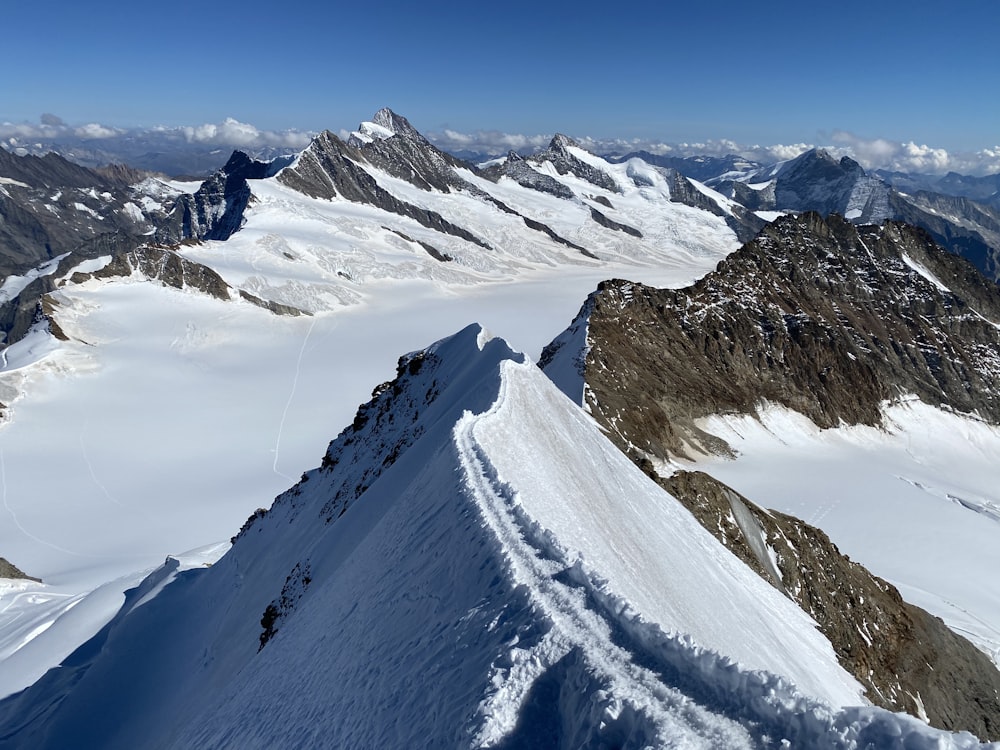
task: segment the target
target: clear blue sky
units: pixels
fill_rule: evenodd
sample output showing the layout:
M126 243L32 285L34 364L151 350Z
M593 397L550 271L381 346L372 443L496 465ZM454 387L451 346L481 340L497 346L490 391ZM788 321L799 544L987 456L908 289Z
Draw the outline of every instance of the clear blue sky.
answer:
M497 4L427 2L211 2L183 0L167 3L54 1L35 8L23 5L5 11L4 73L0 82L0 121L36 121L46 111L74 124L93 122L119 126L194 125L230 117L268 129L348 129L388 105L425 131L486 129L531 134L559 131L589 136L658 138L670 142L730 138L746 143L816 142L835 130L964 151L1000 144L1000 1L976 0L936 6L889 0L845 1L822 4L795 2L665 2L555 4L518 0Z

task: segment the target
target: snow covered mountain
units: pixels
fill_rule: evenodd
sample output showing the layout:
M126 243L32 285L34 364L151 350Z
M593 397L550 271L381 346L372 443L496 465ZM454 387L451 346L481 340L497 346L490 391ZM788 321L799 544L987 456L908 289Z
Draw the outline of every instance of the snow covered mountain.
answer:
M668 181L654 169L637 185L626 166L604 165L615 192L551 170L568 197L555 197L502 176L490 180L438 153L396 115L382 111L348 143L325 133L294 161L265 164L237 154L217 175L201 184L143 182L141 203L158 218L146 243L133 248L111 248L96 257L73 251L59 262L6 279L15 304L29 310L19 341L3 350L0 392L5 423L0 433L0 461L6 522L0 526L0 553L22 570L45 581L0 585L0 694L23 688L92 634L118 609L121 595L168 555L213 546L311 464L316 447L386 373L400 353L452 332L459 321L477 320L506 332L535 355L601 278L627 274L658 284L690 283L739 245L725 218L672 200ZM315 198L286 183L328 191ZM38 276L33 298L26 288ZM594 220L595 206L608 221Z
M705 181L742 205L772 219L775 212L815 211L825 215L836 212L857 224L879 224L887 219L902 221L924 229L941 245L973 262L985 275L995 281L1000 281L1000 215L994 201L981 199L993 183L988 178L963 180L907 180L899 175L870 174L848 156L838 160L822 149L813 149L791 160L773 165L723 174ZM921 189L903 193L908 186L934 184L939 190Z
M0 747L415 746L518 747L547 745L693 747L973 747L972 736L938 734L916 719L861 706L860 686L839 667L830 647L802 612L732 556L607 440L593 422L560 393L536 367L476 325L400 361L396 378L380 387L326 452L322 464L244 525L229 553L213 566L183 571L171 560L130 594L124 610L98 636L30 689L0 705L5 729Z
M296 158L262 162L239 153L201 185L145 181L130 193L144 220L144 241L21 271L6 281L16 303L33 309L18 342L2 351L0 469L5 524L0 524L0 552L37 580L1 580L0 600L0 747L73 746L422 745L513 747L552 745L696 746L971 747L977 742L866 706L864 698L991 738L988 709L993 666L968 654L952 635L905 606L890 586L837 556L824 533L991 654L1000 647L996 601L982 582L994 560L992 468L1000 457L996 428L939 411L909 402L880 412L879 389L905 386L930 403L989 410L994 287L905 227L863 230L814 216L766 229L756 242L774 253L757 274L778 290L759 303L782 308L767 342L749 337L745 355L804 363L785 388L810 416L907 426L901 437L804 429L788 412L760 407L757 420L718 406L727 398L757 404L746 365L716 383L709 405L666 393L686 446L728 445L739 460L659 452L688 472L665 480L625 456L636 412L588 416L560 395L530 361L477 327L449 333L477 319L535 356L601 279L620 277L604 289L685 288L718 266L744 284L747 250L723 261L764 222L748 208L678 173L634 157L616 165L559 135L539 154L473 167L439 151L401 116L384 109L346 138L323 132ZM833 349L852 362L903 331L892 366L841 381L792 349L815 333L805 319L843 286L868 306L837 308L854 323L853 345ZM860 499L805 513L786 498L808 495L806 479L778 467L796 447L814 475L885 464L870 490L846 489L859 498L921 496L906 509L883 501L875 523L861 523ZM885 541L882 555L861 531L843 536L843 521L852 517L857 528L884 535L885 523L954 546L946 566ZM545 371L580 402L584 389L580 357L594 328L581 318ZM962 436L939 467L940 442L924 441L913 425L940 425ZM395 377L354 415L352 411L402 352L441 341L400 360ZM620 385L656 383L642 368L616 365L605 376ZM935 348L958 360L933 384L924 368ZM713 539L676 500L728 537L735 556ZM813 526L756 509L753 499L807 517ZM815 250L811 263L780 258L786 244ZM342 424L350 424L314 470L316 450ZM726 348L707 324L700 344L708 354ZM837 254L867 246L874 254L869 265ZM751 287L719 285L714 306ZM33 304L16 292L43 278ZM654 324L616 334L639 342ZM874 444L882 452L866 463L855 451ZM823 397L823 377L844 386ZM253 513L227 555L228 538ZM909 646L929 639L934 653ZM898 239L906 255L889 260Z

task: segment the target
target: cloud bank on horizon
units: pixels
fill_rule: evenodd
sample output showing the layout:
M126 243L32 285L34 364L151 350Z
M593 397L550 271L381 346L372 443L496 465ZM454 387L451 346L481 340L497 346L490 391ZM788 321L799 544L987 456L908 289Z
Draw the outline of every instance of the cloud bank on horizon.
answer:
M620 139L570 135L583 147L595 153L621 155L636 151L680 157L703 155L720 156L734 154L762 163L771 163L793 158L813 148L824 148L837 157L849 156L866 168L915 173L938 174L953 172L970 175L1000 174L1000 146L969 152L955 152L911 141L901 142L880 138L865 138L844 130L835 130L819 142L765 145L740 143L729 139L714 139L693 142L669 143L646 139ZM292 129L282 131L264 130L233 118L192 126L160 126L144 129L124 128L95 123L74 126L51 114L44 114L37 123L0 122L0 145L14 153L29 153L66 144L80 145L84 143L113 153L121 142L138 140L159 142L163 147L179 147L185 144L233 149L298 151L306 147L316 132ZM545 148L553 134L525 134L486 130L465 133L446 128L438 132L426 132L426 137L439 148L450 152L485 155L502 155L512 150L525 154ZM341 130L339 134L346 139L349 130Z

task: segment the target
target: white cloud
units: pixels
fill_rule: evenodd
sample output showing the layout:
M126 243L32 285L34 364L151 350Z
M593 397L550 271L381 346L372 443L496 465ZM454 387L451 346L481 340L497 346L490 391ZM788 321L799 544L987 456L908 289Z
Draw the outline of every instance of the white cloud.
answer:
M127 131L108 127L95 123L91 123L77 128L73 130L74 135L86 139L103 139L110 138L124 134Z
M226 118L223 122L216 124L208 123L191 127L178 128L188 142L206 143L246 148L265 146L297 148L304 148L311 140L312 134L297 130L277 131L260 130L251 124L241 122L233 118Z
M505 153L512 150L520 152L529 152L545 147L551 139L551 135L534 135L512 134L499 131L478 131L468 134L446 128L442 133L427 133L426 137L441 149L459 151L464 150L495 154Z
M730 139L720 139L669 144L661 141L638 139L604 139L570 134L583 147L597 154L622 154L638 151L681 157L700 155L721 156L735 154L765 164L792 159L813 148L822 147L837 157L847 156L857 161L867 169L884 169L916 173L942 174L951 171L971 175L1000 174L1000 146L972 152L950 152L945 149L909 142L896 142L881 138L865 139L843 130L833 132L826 143L758 144L742 144ZM428 139L444 150L479 152L485 154L502 154L509 150L527 153L546 147L552 135L527 135L488 131L465 133L447 129L442 132L427 134Z
M653 139L611 139L569 134L585 148L599 154L622 154L638 151L679 156L736 154L763 163L787 160L817 146L825 147L836 157L849 156L866 168L941 174L950 171L971 175L1000 174L1000 145L972 152L957 152L914 142L898 142L880 138L864 138L843 130L833 131L825 143L759 144L743 144L730 139L716 139L696 142L668 143ZM144 138L162 142L164 148L180 148L183 143L249 150L272 148L298 150L307 146L314 134L298 130L270 131L229 117L221 122L179 127L158 126L139 129L125 129L98 123L71 126L55 115L46 112L37 123L0 122L0 138L10 149L28 145L32 151L68 145L80 140L101 140L103 148L113 151L117 137ZM551 139L551 134L522 134L480 129L469 134L447 128L440 132L426 133L428 139L444 150L477 152L485 154L503 154L511 150L528 153L545 148ZM342 138L350 134L342 130Z
M830 150L840 155L847 155L856 160L867 169L884 169L903 172L941 174L952 171L964 174L979 175L1000 173L1000 146L972 152L951 152L947 150L913 142L895 142L880 138L866 139L846 131L835 131L831 137L834 147Z

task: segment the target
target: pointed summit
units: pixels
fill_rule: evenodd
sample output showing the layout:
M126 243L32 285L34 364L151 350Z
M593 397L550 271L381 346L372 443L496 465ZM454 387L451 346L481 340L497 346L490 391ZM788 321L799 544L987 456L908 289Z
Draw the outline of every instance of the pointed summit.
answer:
M579 144L571 138L561 133L556 133L551 140L548 149L555 151L563 151L568 147L573 147L580 148Z
M578 143L571 138L558 132L553 137L546 150L529 157L529 161L539 164L549 162L554 166L558 173L564 175L569 173L596 186L615 193L620 193L621 189L615 179L604 169L599 166L604 160L594 157L585 161L578 155L573 153L570 149L584 150Z
M382 127L389 131L394 135L410 137L415 137L424 140L424 138L409 122L405 117L397 114L388 108L381 108L372 118L373 123Z

